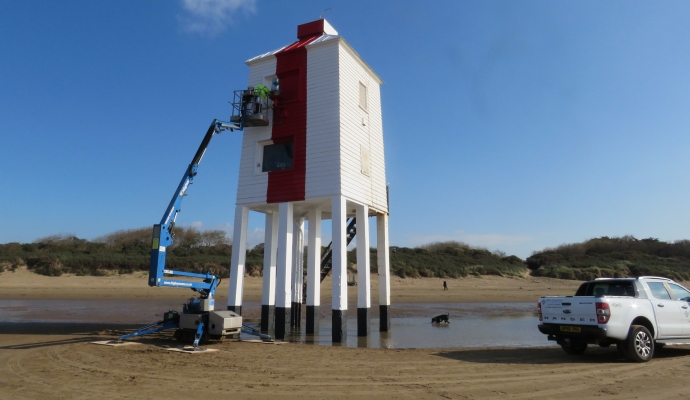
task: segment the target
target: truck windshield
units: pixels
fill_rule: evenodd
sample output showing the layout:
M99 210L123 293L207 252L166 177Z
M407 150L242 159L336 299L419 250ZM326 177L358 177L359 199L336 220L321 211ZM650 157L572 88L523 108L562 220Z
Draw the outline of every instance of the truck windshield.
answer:
M595 281L591 282L587 282L582 284L575 295L578 296L594 296L598 297L605 296L618 296L635 297L635 290L632 281Z

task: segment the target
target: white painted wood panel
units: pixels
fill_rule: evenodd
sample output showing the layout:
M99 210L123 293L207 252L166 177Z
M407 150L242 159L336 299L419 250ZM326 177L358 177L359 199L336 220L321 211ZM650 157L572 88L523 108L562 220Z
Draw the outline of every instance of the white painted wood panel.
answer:
M343 195L352 200L368 206L376 211L387 211L384 146L380 97L380 79L349 45L341 38L336 37L307 46L307 110L306 199ZM256 145L258 141L270 139L271 126L246 128L244 133L237 200L239 204L265 204L267 173L256 173ZM267 56L250 63L249 85L267 84L265 79L275 73L275 56ZM366 86L366 111L360 107L360 83ZM363 154L368 155L369 161L363 168L362 161Z
M374 206L372 192L373 184L371 170L369 176L362 173L361 147L366 147L370 156L370 166L375 163L376 153L371 151L370 124L369 108L373 106L369 93L373 86L378 86L378 81L373 81L365 69L347 49L347 45L341 42L339 46L340 86L341 138L341 146L342 191L343 195L353 200L369 206ZM362 83L366 87L367 99L367 110L360 108L360 87Z
M271 136L271 123L266 127L245 127L243 134L243 138L236 204L238 205L265 204L268 181L268 173L256 173L256 146L259 141L269 140ZM251 63L249 76L248 85L255 87L260 84L266 84L266 78L274 75L276 68L276 60L275 56L269 56L260 61ZM269 119L272 120L272 116L269 112Z
M308 56L307 67L307 146L305 198L309 199L317 197L340 195L339 134L339 108L338 49L337 40L333 40L314 48L307 47Z
M376 84L368 94L372 105L369 110L370 116L371 148L372 156L371 173L373 185L372 186L372 207L384 211L388 211L388 203L386 186L385 159L380 92L380 86Z

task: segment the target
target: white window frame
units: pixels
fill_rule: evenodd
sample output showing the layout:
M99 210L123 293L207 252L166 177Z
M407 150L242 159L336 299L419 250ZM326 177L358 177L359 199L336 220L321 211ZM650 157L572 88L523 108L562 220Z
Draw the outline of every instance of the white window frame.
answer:
M371 162L370 151L368 147L362 144L361 143L360 148L361 173L369 177L371 176Z
M359 106L362 110L367 111L368 111L368 88L363 82L359 81Z
M264 147L268 145L272 145L273 141L270 139L266 140L261 140L257 141L256 146L255 154L254 171L255 175L259 175L268 174L268 171L264 172L262 167L263 159Z

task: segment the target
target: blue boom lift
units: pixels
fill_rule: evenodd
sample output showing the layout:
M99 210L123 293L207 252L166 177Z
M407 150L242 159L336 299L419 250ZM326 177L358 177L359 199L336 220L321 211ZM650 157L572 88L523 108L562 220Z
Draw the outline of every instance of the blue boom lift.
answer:
M193 341L193 347L197 348L200 341L211 339L219 340L228 335L237 335L241 332L258 336L264 340L273 340L270 336L262 334L257 330L242 323L242 317L231 311L214 311L214 296L221 279L209 272L203 274L165 269L166 249L173 244L175 220L181 209L181 202L197 172L199 164L214 134L218 134L226 130L237 130L242 131L245 126L264 126L269 123L265 113L269 109L268 96L251 87L246 90L235 91L231 118L231 122L225 122L215 119L208 129L197 151L182 178L159 224L154 225L151 251L148 286L158 286L188 288L199 294L197 298L190 298L183 307L182 314L172 310L165 313L163 319L155 323L145 326L130 334L121 336L118 341L170 329L177 329L174 336L180 340Z

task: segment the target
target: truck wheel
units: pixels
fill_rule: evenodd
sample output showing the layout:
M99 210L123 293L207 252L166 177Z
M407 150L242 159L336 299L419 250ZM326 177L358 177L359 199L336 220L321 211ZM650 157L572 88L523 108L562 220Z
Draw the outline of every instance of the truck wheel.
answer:
M640 362L647 362L653 357L654 349L654 341L649 331L646 327L638 325L632 325L627 339L627 350L626 355L631 361Z
M587 346L587 342L573 339L574 340L570 340L570 344L561 344L562 349L568 354L573 355L579 355L583 354L586 350Z

